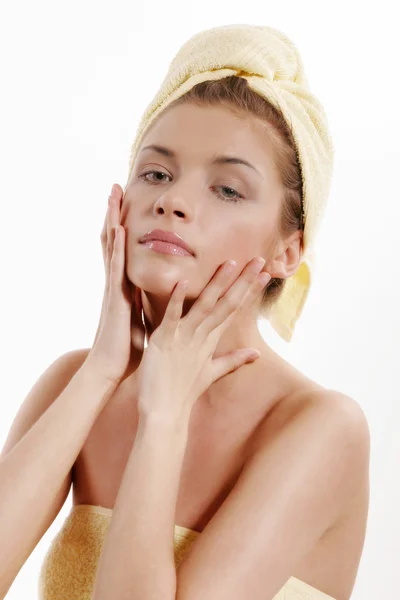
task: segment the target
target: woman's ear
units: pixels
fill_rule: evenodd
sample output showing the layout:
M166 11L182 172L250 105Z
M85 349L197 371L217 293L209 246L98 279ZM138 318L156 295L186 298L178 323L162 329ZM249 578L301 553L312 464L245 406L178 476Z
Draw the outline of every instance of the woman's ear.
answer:
M272 278L277 278L286 279L295 273L301 261L303 252L302 245L302 232L299 229L288 238L278 244L274 258L271 259L265 269L270 273Z

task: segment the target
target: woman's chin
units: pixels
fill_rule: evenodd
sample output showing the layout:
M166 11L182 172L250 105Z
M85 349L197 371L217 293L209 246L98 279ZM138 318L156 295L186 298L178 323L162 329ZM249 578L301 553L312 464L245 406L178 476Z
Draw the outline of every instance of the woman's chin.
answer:
M170 298L171 295L175 288L175 287L179 280L173 279L169 280L151 279L147 278L134 278L133 284L138 287L146 293L162 298Z

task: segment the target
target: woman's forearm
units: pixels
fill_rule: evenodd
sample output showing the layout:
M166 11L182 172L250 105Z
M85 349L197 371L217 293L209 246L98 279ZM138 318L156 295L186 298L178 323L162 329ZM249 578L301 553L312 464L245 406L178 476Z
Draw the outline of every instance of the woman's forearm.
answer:
M43 530L57 493L72 467L95 421L116 387L102 377L96 367L88 358L63 391L24 436L0 461L0 599L4 597L21 568L43 535Z
M176 577L174 553L174 536L176 505L182 467L188 436L188 423L166 423L152 417L140 417L136 438L127 463L104 544L97 571L93 600L174 600L176 591Z

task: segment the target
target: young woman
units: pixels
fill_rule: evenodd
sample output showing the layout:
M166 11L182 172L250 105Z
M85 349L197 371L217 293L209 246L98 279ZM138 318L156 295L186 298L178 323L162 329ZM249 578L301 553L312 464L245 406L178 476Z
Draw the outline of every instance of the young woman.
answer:
M304 252L303 184L296 144L283 116L247 84L246 77L238 74L198 83L163 109L141 136L126 188L114 184L102 236L107 281L101 318L93 347L62 355L41 377L17 414L0 461L1 509L0 573L3 595L63 505L73 482L73 507L63 527L50 546L40 574L40 600L71 599L234 600L348 600L352 592L364 543L369 497L369 433L364 413L354 400L337 391L326 389L296 370L273 351L259 333L256 319L280 299L286 281L298 272Z

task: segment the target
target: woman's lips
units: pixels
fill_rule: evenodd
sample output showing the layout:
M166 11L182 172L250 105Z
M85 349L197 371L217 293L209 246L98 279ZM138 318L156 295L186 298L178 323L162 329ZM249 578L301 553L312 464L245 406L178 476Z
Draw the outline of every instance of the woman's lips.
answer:
M158 240L149 240L151 241L142 242L141 245L146 247L154 251L165 254L170 254L178 256L192 256L192 254L188 252L183 248L171 243Z

